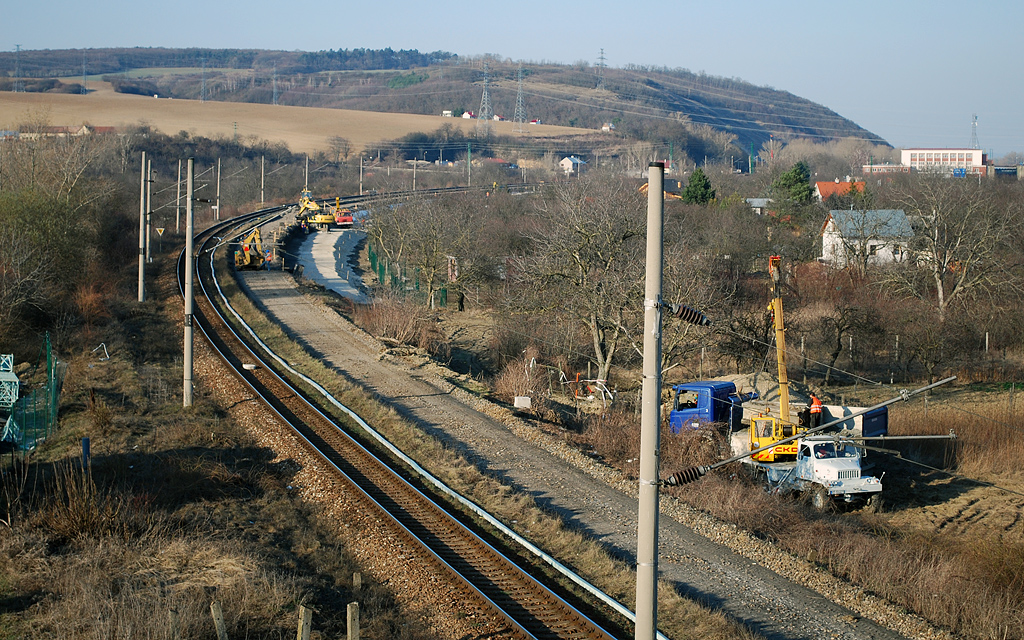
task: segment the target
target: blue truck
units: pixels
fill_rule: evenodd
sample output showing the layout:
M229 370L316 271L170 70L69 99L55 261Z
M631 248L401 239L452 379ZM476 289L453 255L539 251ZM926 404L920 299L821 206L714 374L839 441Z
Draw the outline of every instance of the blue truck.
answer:
M743 428L742 423L744 412L742 403L758 398L757 393L739 394L734 382L712 380L679 384L673 386L673 403L669 418L670 427L673 433L696 428L704 423L723 423L729 425L729 431L737 431Z

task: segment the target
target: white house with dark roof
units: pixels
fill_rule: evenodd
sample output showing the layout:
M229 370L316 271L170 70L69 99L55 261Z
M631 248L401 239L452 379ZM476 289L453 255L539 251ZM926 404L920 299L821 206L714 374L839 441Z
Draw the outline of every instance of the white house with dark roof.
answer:
M746 198L746 202L751 208L756 215L764 215L773 201L771 198Z
M568 176L581 173L584 167L587 163L582 159L575 156L569 156L562 159L559 163L560 168L561 168L566 176Z
M838 268L844 268L851 265L876 266L909 261L908 248L914 234L910 221L903 210L895 209L879 210L831 210L821 230L822 240L822 255L819 261Z

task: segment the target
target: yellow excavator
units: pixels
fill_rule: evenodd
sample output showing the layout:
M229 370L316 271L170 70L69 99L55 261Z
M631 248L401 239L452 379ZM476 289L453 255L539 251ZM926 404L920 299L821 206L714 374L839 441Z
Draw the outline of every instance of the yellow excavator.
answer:
M239 248L234 252L235 265L236 269L258 269L264 265L267 261L267 257L264 251L260 232L258 227L255 227L241 239Z
M309 228L314 229L329 229L336 222L334 212L328 210L326 207L322 206L312 198L311 192L308 188L304 188L301 193L299 203L299 209L296 215L296 219L301 222L305 221Z
M772 279L773 298L768 308L773 317L776 338L779 390L779 415L772 415L769 409L752 419L749 433L751 450L763 447L806 430L807 426L791 421L789 401L789 389L785 357L786 353L780 272L781 256L769 256L769 272ZM756 461L771 462L796 459L798 445L795 440L772 448L752 456Z

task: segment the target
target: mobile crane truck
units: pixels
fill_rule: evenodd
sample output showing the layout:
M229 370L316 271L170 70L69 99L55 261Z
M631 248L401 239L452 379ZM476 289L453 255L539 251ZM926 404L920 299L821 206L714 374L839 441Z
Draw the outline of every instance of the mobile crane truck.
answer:
M675 385L673 404L669 417L670 428L674 433L698 427L702 423L726 424L734 459L742 461L774 491L811 492L813 506L823 510L831 500L850 503L870 500L882 491L881 480L863 473L861 447L854 446L848 438L852 436L884 436L887 432L888 412L885 404L866 409L830 406L824 417L833 418L823 426L812 430L806 421L793 422L790 418L789 391L785 360L785 339L779 268L781 257L772 255L769 260L769 270L773 281L771 311L775 325L779 389L779 411L774 415L768 406L756 413L743 405L758 398L758 393L739 394L733 381L702 381ZM706 317L692 309L677 306L672 312L685 320L702 325L711 325ZM832 434L819 433L827 428L833 430Z

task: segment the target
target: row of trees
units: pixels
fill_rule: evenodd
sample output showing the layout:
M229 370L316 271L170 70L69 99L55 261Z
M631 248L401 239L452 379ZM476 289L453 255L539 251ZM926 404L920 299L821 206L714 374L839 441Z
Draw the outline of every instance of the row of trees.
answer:
M887 265L865 262L843 269L833 269L814 260L820 251L819 231L828 213L820 204L799 202L807 188L808 166L786 170L775 186L784 213L758 216L735 194L694 205L672 200L666 202L665 299L699 308L715 321L711 331L665 318L663 366L689 378L700 374L700 350L710 355L706 369L749 371L763 366L772 345L771 324L765 313L768 255L783 254L785 295L791 349L800 344L802 356L790 360L827 384L837 382L837 371L848 370L875 380L937 375L941 370L998 366L1009 377L1019 370L1012 357L1024 344L1018 309L1024 278L1019 259L1021 185L911 175L873 186L858 197L862 206L903 209L916 220L912 261ZM636 366L640 348L646 204L632 181L592 172L582 179L560 183L532 198L495 194L475 202L469 195L374 209L370 234L380 250L416 268L430 293L443 288L475 292L497 309L501 352L510 359L532 344L553 363L576 371L591 362L599 379L614 378L620 367ZM453 255L459 259L458 280L449 282L448 263Z
M183 212L184 200L178 201L178 163L190 157L197 159L196 188L199 197L211 199L217 191L217 167L220 160L222 215L258 208L262 191L267 201L294 201L303 183L305 157L293 155L286 147L259 140L216 140L194 137L184 132L169 137L144 125L126 128L117 133L56 137L41 135L50 127L45 114L31 114L15 127L26 135L0 141L0 352L27 357L35 355L19 353L23 338L37 350L38 340L31 337L48 330L53 333L60 348L73 329L99 323L112 316L119 300L130 299L135 285L138 247L140 156L143 150L152 164L154 179L152 186L153 227L166 228L164 241L175 232L177 214ZM214 217L208 206L196 210L199 224Z

